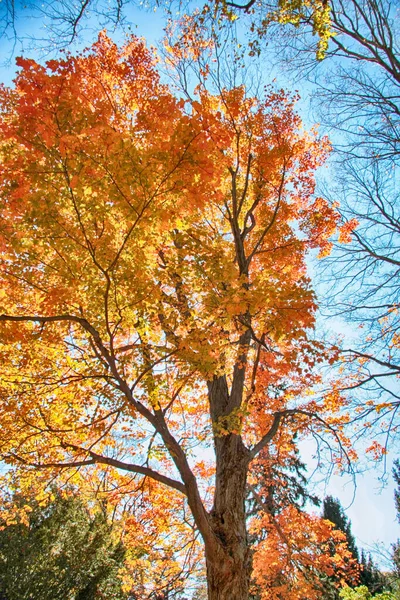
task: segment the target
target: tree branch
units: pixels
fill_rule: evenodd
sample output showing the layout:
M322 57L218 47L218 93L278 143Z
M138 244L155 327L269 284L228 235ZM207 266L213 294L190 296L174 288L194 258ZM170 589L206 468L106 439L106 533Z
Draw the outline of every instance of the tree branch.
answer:
M186 495L186 489L183 483L161 474L148 467L123 462L114 458L102 456L91 450L75 446L71 444L62 444L64 449L70 448L77 452L88 454L91 458L87 460L63 462L39 463L32 463L13 453L10 456L24 465L40 469L43 468L72 468L92 465L97 463L111 466L118 469L143 475L157 481Z
M279 428L280 423L284 416L288 411L283 412L278 412L274 414L274 419L272 425L268 431L254 447L250 450L249 455L249 459L250 461L255 458L260 451L274 438Z

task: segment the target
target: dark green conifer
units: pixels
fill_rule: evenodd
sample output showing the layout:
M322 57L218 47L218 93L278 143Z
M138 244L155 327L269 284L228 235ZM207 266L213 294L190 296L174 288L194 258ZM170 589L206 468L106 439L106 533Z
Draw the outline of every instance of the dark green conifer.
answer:
M335 528L340 530L345 533L347 540L348 547L353 557L359 562L360 558L358 549L353 535L351 529L351 523L344 511L339 500L334 498L331 496L327 496L323 502L323 518L332 522L335 526Z
M0 523L0 600L93 600L103 598L110 600L126 600L117 572L123 564L125 550L122 544L114 539L110 525L105 514L100 510L92 515L78 498L57 498L45 508L35 503L31 504L32 511L29 526L21 523L10 525Z

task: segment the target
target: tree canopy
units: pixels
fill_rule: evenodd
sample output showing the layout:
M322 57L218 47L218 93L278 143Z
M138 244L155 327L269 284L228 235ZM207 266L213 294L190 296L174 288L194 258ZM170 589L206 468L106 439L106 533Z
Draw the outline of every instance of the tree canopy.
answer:
M116 504L127 493L136 509L132 516L132 543L158 534L161 572L178 573L186 551L185 567L198 561L198 530L204 544L210 599L248 599L252 554L247 537L247 480L253 479L254 498L265 504L254 465L273 457L282 464L296 454L296 436L331 436L330 448L336 464L352 456L343 428L348 416L340 411L342 399L334 388L319 396L313 388L321 379L317 366L336 357L311 335L317 306L304 261L310 248L326 254L340 217L324 199L314 196L314 173L329 152L329 142L303 130L293 107L294 99L280 90L268 89L263 99L249 96L243 85L212 92L200 84L191 99L179 99L159 79L155 57L137 37L119 49L102 33L97 43L83 54L50 61L44 66L23 58L14 88L1 89L0 243L1 247L1 389L2 458L13 468L4 479L20 490L30 488L40 493L53 476L84 491L104 487ZM296 582L302 572L309 600L319 592L305 572L312 574L315 559L328 574L341 571L346 548L333 556L320 552L332 535L332 526L288 506L279 517L265 510L272 532L258 556L258 572L268 597L300 598L302 593ZM276 581L268 568L271 544L286 549L288 564L299 564L295 580ZM299 522L294 540L283 530L288 523ZM195 60L201 47L194 44L184 50ZM340 233L345 241L352 226L346 223ZM175 59L180 61L182 48L174 47ZM306 528L315 533L298 537Z

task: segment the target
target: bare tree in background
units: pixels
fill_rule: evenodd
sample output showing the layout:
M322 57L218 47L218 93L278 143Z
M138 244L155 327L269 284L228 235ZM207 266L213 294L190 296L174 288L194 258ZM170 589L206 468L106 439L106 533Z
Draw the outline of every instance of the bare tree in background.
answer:
M369 391L369 401L377 401L381 408L378 416L383 423L386 435L395 433L400 397L398 390L398 378L400 374L400 245L399 165L400 153L400 79L398 5L384 0L345 1L339 0L333 5L332 16L337 35L332 40L332 61L326 65L325 81L315 95L321 122L333 131L336 142L337 173L331 199L340 201L343 221L357 220L359 226L352 232L349 244L337 244L330 260L329 278L334 276L334 288L328 296L335 306L334 310L345 315L361 327L362 343L354 350L345 353L347 359L360 376L360 380ZM366 405L364 413L373 409L372 405ZM385 400L390 400L390 406L385 405Z
M345 349L344 356L353 378L347 385L355 398L357 389L364 390L359 397L358 421L364 424L366 416L371 425L379 421L383 425L384 447L388 445L389 437L395 434L398 428L397 414L400 404L398 381L400 374L400 317L399 313L400 273L400 214L397 171L395 163L384 161L378 162L366 157L362 159L350 159L340 156L344 161L338 166L336 182L329 193L333 202L339 200L342 219L349 222L355 218L358 223L347 244L337 243L327 261L324 273L325 289L324 311L328 315L336 314L353 323L354 328L359 328L358 342ZM360 431L366 431L363 425Z
M323 192L334 202L339 202L343 222L357 221L358 225L349 235L346 244L336 243L325 268L323 293L326 313L340 315L360 328L360 343L344 353L355 379L349 385L353 392L361 386L364 391L360 396L359 421L364 422L367 415L372 425L378 419L383 425L386 446L390 435L396 433L397 423L396 414L400 405L398 382L400 371L400 209L399 187L400 135L400 75L399 2L386 0L331 0L332 27L335 35L331 38L325 60L318 64L315 60L316 40L307 24L301 28L275 26L272 41L297 77L312 80L316 87L313 100L317 115L325 131L329 132L334 145L333 176ZM377 403L379 412L374 412Z
M114 29L125 22L125 8L128 3L136 4L135 0L45 0L41 1L35 0L25 3L18 0L3 0L0 4L0 36L5 54L0 59L5 60L10 59L15 51L39 49L46 53L65 48L74 43L85 30L92 28L97 32L102 28ZM145 7L147 3L140 3Z
M316 50L317 56L323 57L331 34L331 24L328 0L272 0L243 0L202 0L197 3L187 0L76 0L71 2L67 0L32 0L26 4L18 0L1 0L0 5L0 40L11 42L11 56L20 45L24 49L34 48L47 52L67 47L78 39L84 31L91 28L97 30L104 28L113 29L124 24L129 25L129 8L133 7L153 10L157 8L165 12L166 16L175 19L180 14L196 14L201 22L211 19L219 28L226 29L239 17L245 21L245 26L251 33L250 47L252 54L257 53L264 43L272 23L291 23L297 26L310 25L317 39ZM33 34L26 33L26 22Z

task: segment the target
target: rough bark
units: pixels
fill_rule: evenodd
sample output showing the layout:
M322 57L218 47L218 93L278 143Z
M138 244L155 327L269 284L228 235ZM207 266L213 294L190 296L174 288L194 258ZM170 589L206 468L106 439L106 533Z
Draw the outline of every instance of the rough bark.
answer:
M219 562L212 562L207 561L208 600L248 600L249 596L249 571L247 563L225 554L221 554Z
M217 551L209 552L206 544L208 595L209 600L248 600L251 563L246 530L246 514L245 509L246 483L249 460L249 452L242 442L240 435L232 434L219 435L217 429L214 438L216 458L216 473L214 502L210 517L210 523L213 531L218 541ZM218 420L230 414L232 399L229 395L225 377L220 377L209 384L209 396L212 419L215 424Z
M209 600L248 600L249 594L249 585L251 564L246 529L245 498L247 470L247 462L245 450L239 436L235 435L230 435L221 440L219 451L223 457L218 463L214 504L210 517L212 528L219 542L218 552L208 557L206 548L207 564L208 596Z

